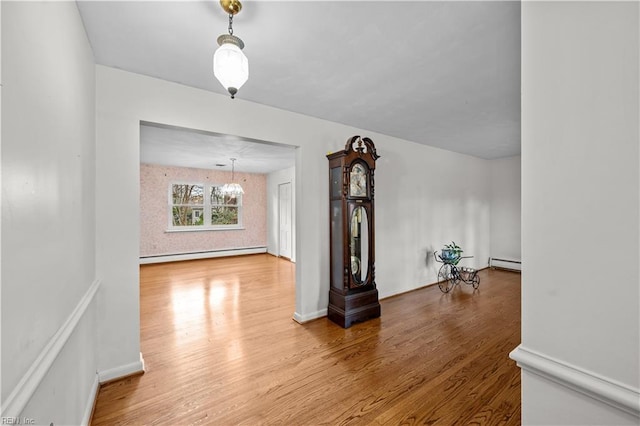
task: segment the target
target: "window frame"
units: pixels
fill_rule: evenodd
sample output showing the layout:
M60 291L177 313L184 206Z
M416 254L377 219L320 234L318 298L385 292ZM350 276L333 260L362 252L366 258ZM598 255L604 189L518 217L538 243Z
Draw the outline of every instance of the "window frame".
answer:
M234 230L241 230L245 229L243 225L243 198L242 194L237 196L238 201L235 205L227 204L213 204L211 201L211 193L213 188L222 187L224 184L198 181L171 181L168 186L167 203L168 227L166 232L182 232L205 231ZM203 186L203 204L175 204L173 201L173 189L174 185L182 185ZM204 217L202 225L193 225L181 226L173 224L173 208L177 206L202 208ZM211 221L212 207L219 207L217 206L232 207L238 208L238 223L226 225L213 225Z

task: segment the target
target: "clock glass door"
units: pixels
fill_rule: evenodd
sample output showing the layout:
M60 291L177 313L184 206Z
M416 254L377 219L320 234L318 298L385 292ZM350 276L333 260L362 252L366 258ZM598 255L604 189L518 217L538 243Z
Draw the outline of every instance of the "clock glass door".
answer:
M368 257L369 251L369 228L366 208L359 206L352 211L350 226L350 240L351 272L357 286L361 286L367 284L368 265L369 261Z

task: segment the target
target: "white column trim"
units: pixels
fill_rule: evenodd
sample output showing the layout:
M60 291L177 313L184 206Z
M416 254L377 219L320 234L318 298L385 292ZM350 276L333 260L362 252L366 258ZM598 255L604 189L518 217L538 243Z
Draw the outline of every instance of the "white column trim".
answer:
M41 352L14 389L4 403L2 407L2 417L18 417L34 394L40 384L53 364L70 337L76 328L94 297L100 285L101 281L96 279L88 289L64 324L60 327Z
M299 322L297 323L303 324L318 318L325 317L327 316L327 310L326 308L311 313L305 314L300 314L296 311L293 316L294 321Z
M97 372L100 384L108 382L119 379L136 374L144 373L145 369L144 359L141 352L139 355L139 360L131 363L110 369Z
M82 426L89 426L94 407L96 401L99 388L100 384L99 383L98 375L97 372L94 376L94 382L93 382L85 405L85 409L81 423Z
M640 417L640 390L611 379L524 347L520 345L510 353L509 357L517 362L518 367L526 371L538 375L573 390L605 403L627 413Z

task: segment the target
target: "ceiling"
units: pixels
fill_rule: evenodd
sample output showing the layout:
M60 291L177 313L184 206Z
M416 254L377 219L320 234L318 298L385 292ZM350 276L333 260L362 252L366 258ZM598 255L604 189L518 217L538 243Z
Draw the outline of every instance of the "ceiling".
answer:
M243 1L243 11L234 18L234 34L243 39L250 67L249 81L239 90L238 98L486 159L505 157L520 154L520 3L516 1L337 1ZM77 1L97 63L223 94L224 90L212 74L212 61L217 36L227 32L228 18L217 1Z
M146 123L140 126L140 159L141 163L208 169L232 170L232 158L236 158L235 167L236 171L265 174L295 166L295 147L262 142L228 135L219 135L188 129Z

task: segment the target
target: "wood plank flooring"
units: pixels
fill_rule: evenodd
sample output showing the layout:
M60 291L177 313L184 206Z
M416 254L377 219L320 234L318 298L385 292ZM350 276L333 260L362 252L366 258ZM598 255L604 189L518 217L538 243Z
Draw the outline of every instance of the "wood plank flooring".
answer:
M383 317L343 329L323 318L300 326L291 319L294 309L294 264L267 254L141 266L141 348L146 364L147 373L101 386L93 418L92 425L321 425L421 424L436 425L520 425L520 371L507 354L520 343L520 274L496 270L482 270L479 290L461 284L445 295L435 285L381 301Z

